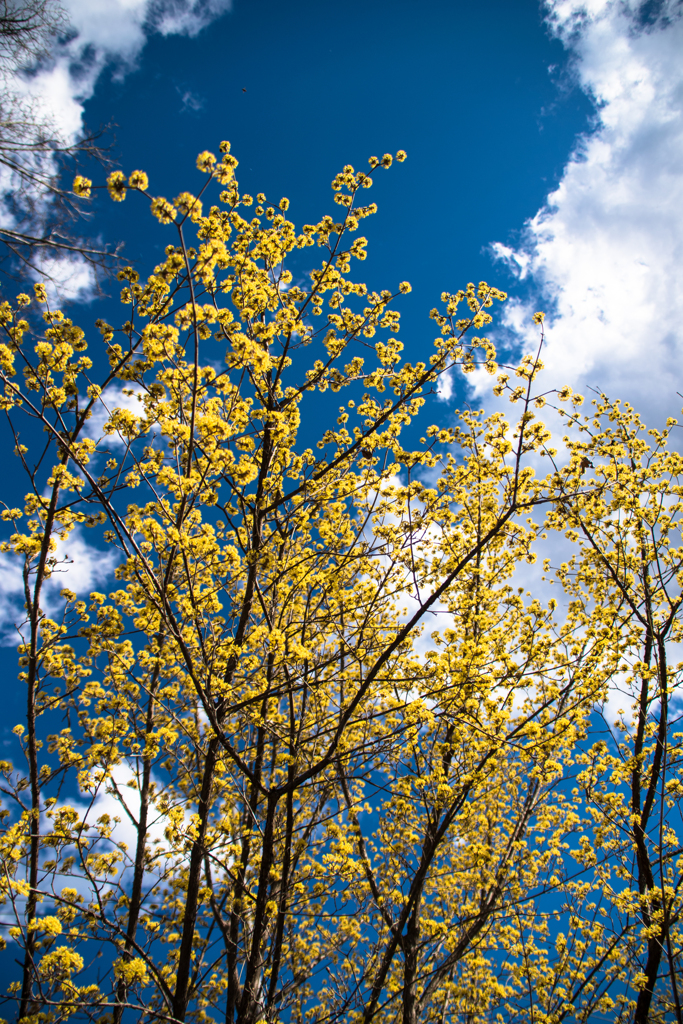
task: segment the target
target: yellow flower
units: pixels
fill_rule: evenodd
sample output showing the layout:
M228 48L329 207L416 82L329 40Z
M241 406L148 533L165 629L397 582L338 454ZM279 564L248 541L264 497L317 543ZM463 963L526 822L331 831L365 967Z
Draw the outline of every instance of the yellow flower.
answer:
M72 189L76 195L82 198L88 198L91 194L92 181L86 177L78 175L74 179Z
M151 206L151 210L154 216L163 224L169 224L176 218L177 212L173 205L163 197L157 197L152 200Z
M129 176L129 187L142 191L146 191L149 184L148 176L144 171L136 170Z
M143 960L139 958L134 958L127 960L121 958L114 961L113 965L114 973L116 977L126 981L128 984L143 983L147 981L147 967Z
M77 953L67 947L63 946L46 955L40 963L39 969L42 976L55 979L67 977L83 968L83 958Z
M189 192L182 192L174 199L174 204L183 216L189 216L194 223L199 222L202 216L202 202Z
M110 196L115 201L119 202L124 200L126 195L126 178L122 171L114 171L107 177L107 185Z
M38 930L42 931L48 935L53 936L60 935L62 932L62 922L55 916L49 915L42 918L36 919L36 925Z
M198 170L209 173L211 173L216 163L216 159L215 155L208 151L204 151L198 155L196 163Z

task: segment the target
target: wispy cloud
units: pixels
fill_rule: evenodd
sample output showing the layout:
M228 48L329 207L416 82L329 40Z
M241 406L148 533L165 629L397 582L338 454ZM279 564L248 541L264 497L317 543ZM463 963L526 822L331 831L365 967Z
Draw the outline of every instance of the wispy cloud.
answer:
M189 89L176 88L181 100L181 112L186 112L188 111L197 112L203 108L205 101L203 97Z
M50 301L53 308L64 302L74 301L87 302L93 297L95 284L91 265L80 255L75 254L61 257L43 256L37 264L43 275L36 273L34 277L47 280L47 288Z
M164 35L183 34L193 37L197 35L213 21L231 9L232 0L147 0L147 25Z

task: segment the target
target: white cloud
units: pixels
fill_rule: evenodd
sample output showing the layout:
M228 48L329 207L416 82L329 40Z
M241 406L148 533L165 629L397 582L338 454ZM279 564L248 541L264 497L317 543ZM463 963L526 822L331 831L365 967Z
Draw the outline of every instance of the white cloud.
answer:
M664 0L655 24L642 24L636 3L613 0L547 0L548 21L571 52L580 87L595 99L599 120L594 132L582 138L564 169L560 184L526 227L519 250L494 242L493 252L537 290L534 305L510 304L505 321L524 349L531 350L538 338L529 318L535 308L546 308L549 314L545 355L547 387L568 383L578 390L599 386L612 396L629 400L654 422L681 409L677 394L683 379L683 74L683 12L675 0Z
M24 602L24 587L22 573L22 563L18 557L0 553L0 646L14 646L20 642L19 636L15 628L15 624L21 621L26 615L21 613L21 608Z
M53 308L66 301L88 302L95 296L96 282L92 266L82 256L74 254L57 257L45 256L36 263L36 271L31 275L34 279L45 282L50 302Z
M144 407L143 402L144 390L137 388L124 387L121 385L111 385L93 407L91 416L86 425L86 436L98 442L102 441L102 449L126 448L131 443L117 432L105 434L104 429L105 424L110 418L115 409L126 409L138 416L144 415Z
M85 596L111 578L118 559L116 552L97 548L89 543L80 531L74 530L68 540L57 542L57 557L63 560L59 566L59 572L54 572L49 582L52 591L58 592L66 586L80 595Z
M447 370L442 373L438 380L436 391L437 400L442 401L449 401L453 393L453 379L452 372Z
M184 90L176 86L176 90L179 95L182 102L181 108L181 112L191 111L196 113L203 108L205 102L203 97L189 89Z
M232 0L62 0L71 24L72 34L66 41L54 43L51 62L45 64L34 74L14 77L11 83L12 93L23 107L30 110L39 123L49 126L51 134L65 145L73 144L83 129L84 104L94 93L98 80L105 69L110 68L120 77L134 67L150 34L195 36L204 28L231 9ZM94 279L92 271L82 259L64 254L54 275L54 296L61 300L87 301L94 296ZM6 169L0 169L0 194L16 194L16 181ZM49 210L50 196L46 191L31 212L39 230L41 217ZM17 227L17 220L11 208L0 200L0 222L6 227ZM41 154L38 158L42 174L54 173L56 165L51 155ZM202 101L188 90L182 96L184 108L196 110ZM73 271L67 270L73 262Z
M194 37L213 21L231 9L231 0L182 0L148 0L148 20L155 30L164 35L175 34L184 34Z
M655 20L647 24L645 5L633 0L545 0L549 25L568 49L578 84L595 101L596 119L593 131L580 138L564 169L558 187L524 228L518 249L495 242L491 253L528 284L528 297L507 302L503 320L517 349L535 351L539 333L530 320L535 309L546 309L545 373L538 383L547 389L567 383L584 394L592 386L633 404L653 426L680 412L683 371L683 91L683 10L676 0L662 0ZM633 696L618 676L610 685L603 710L610 729L623 708L629 720ZM469 381L489 409L502 406L491 397L491 379L480 373ZM556 566L563 558L564 539L550 536L546 553ZM543 418L560 437L567 428L548 412ZM536 574L531 586L535 593L543 590ZM515 575L525 584L524 569Z
M64 45L56 60L54 73L67 67L71 86L71 94L78 103L92 95L98 78L105 66L114 62L126 69L134 65L151 33L166 35L181 34L192 37L231 9L231 0L63 0L76 37Z
M105 585L112 577L118 558L114 551L100 549L89 543L80 530L76 528L66 541L58 541L56 554L58 564L51 577L45 583L41 597L41 605L48 614L56 614L63 603L59 595L62 588L68 588L85 598L94 590ZM23 561L17 556L0 552L0 646L13 646L19 642L16 626L25 620L24 602Z
M105 779L98 782L94 779L91 793L81 791L80 800L74 804L89 827L93 827L99 818L106 815L113 821L112 843L125 843L128 851L128 858L134 858L137 839L137 823L140 813L140 781L136 765L123 761L113 767ZM168 823L168 818L156 810L152 801L148 823L148 840L157 845L163 842L164 830ZM164 791L163 780L153 779L158 793ZM189 812L184 810L183 822L189 817ZM154 876L149 874L147 882L153 882ZM119 819L114 825L113 819ZM89 800L85 805L84 798Z
M69 18L73 32L73 37L54 47L52 64L44 67L36 74L16 82L13 87L40 105L42 112L56 127L66 141L73 141L82 127L83 103L92 96L99 77L107 66L115 65L122 74L134 66L142 51L149 35L156 32L163 35L180 34L195 36L204 28L231 9L232 0L64 0L63 5Z
M494 258L506 264L510 270L518 275L521 279L525 279L529 264L529 255L522 251L517 251L499 242L493 242L490 247L492 254Z

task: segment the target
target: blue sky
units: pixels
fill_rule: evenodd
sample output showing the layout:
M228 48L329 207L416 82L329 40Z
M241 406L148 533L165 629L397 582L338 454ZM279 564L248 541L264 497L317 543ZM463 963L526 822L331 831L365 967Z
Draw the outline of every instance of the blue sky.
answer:
M26 85L69 135L84 125L117 124L112 154L126 171L144 167L156 193L171 195L194 185L194 155L228 137L239 160L242 187L290 197L296 222L315 220L330 209L329 180L347 161L361 167L369 155L405 148L410 159L381 178L372 195L381 210L369 229L368 283L385 287L409 278L415 289L404 307L405 344L418 350L432 339L426 313L442 292L485 277L512 295L496 338L519 352L535 342L529 319L537 307L550 312L546 358L549 385L597 386L634 402L650 418L679 411L683 300L680 272L683 231L683 16L679 0L422 0L348 0L342 5L316 0L64 0L74 29L46 67ZM94 202L92 228L111 245L122 240L141 271L152 267L166 239L139 204L111 205L104 199ZM119 310L92 298L91 283L83 267L63 266L64 292L85 301L76 315L84 324ZM471 380L470 396L489 404L489 381Z
M116 147L125 170L140 166L149 172L153 189L170 196L196 183L195 153L228 137L240 162L239 179L243 188L292 199L291 214L297 222L315 221L332 209L329 182L345 162L364 167L370 154L407 149L407 164L380 177L372 196L381 212L368 226L370 259L363 269L376 285L391 287L408 277L415 291L405 306L407 344L432 339L427 313L444 289L455 290L471 279L494 278L512 283L507 267L494 265L487 244L494 240L513 241L557 181L578 133L586 128L593 106L581 90L569 86L564 48L545 29L537 2L471 4L438 0L419 5L409 0L351 0L343 5L300 0L289 6L270 0L236 0L231 10L194 38L153 35L139 57L137 69L120 79L105 71L84 111L89 125L116 121ZM163 245L163 233L129 207L112 209L103 198L101 226L106 239L125 238L127 253L149 264L153 240Z
M381 212L368 225L370 259L362 268L372 286L394 288L399 280L409 279L415 291L403 304L404 341L413 358L431 344L433 331L427 313L444 289L455 290L470 280L496 280L504 287L516 285L506 266L491 259L490 241L516 242L523 222L534 214L558 179L579 132L586 130L594 108L590 99L572 82L563 45L548 30L537 2L469 4L436 0L426 3L351 0L343 6L299 0L291 7L270 0L235 0L231 9L195 36L153 33L129 73L116 64L104 70L83 113L89 126L116 122L116 152L127 171L140 166L149 172L153 190L169 196L196 183L195 153L228 137L240 162L239 177L243 189L291 198L291 214L298 223L317 220L331 209L330 179L347 162L364 167L370 154L407 149L409 161L380 178L372 194ZM125 239L126 252L142 267L156 261L167 238L134 202L115 208L102 196L94 222L107 240Z

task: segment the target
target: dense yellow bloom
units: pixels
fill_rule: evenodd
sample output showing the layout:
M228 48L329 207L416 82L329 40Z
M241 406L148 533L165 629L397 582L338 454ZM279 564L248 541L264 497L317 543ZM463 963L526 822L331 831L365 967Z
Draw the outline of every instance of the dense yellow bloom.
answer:
M107 177L107 187L111 198L115 201L124 201L126 194L126 178L122 171L114 171Z
M197 168L201 171L210 172L212 171L216 163L216 156L208 151L204 151L198 155L196 163Z
M137 189L141 191L145 191L148 189L149 183L148 177L146 173L142 171L136 170L131 173L128 183L130 188Z
M169 224L176 218L177 212L174 206L167 200L163 196L152 199L151 210L154 216L163 224Z
M74 179L72 187L74 193L78 196L83 198L87 198L91 195L92 181L84 176L78 175Z
M435 340L415 364L405 359L399 306L411 285L376 291L351 275L368 250L364 223L378 208L359 201L373 177L346 164L331 182L337 213L297 228L281 202L240 193L229 143L220 143L221 160L202 152L198 188L151 201L168 245L151 273L119 270L125 322L83 330L57 309L24 320L25 293L0 305L0 372L17 465L27 476L24 500L2 506L3 549L22 581L18 658L27 716L13 727L21 765L2 760L1 896L13 963L15 1019L193 1020L476 1024L521 1021L671 1020L681 945L683 759L675 719L683 576L683 461L664 430L646 432L633 411L601 397L584 417L572 389L540 386L541 361L528 355L503 368L485 331L505 293L483 281L445 292L430 314ZM445 374L481 370L497 375L493 393L510 397L512 418L467 407L433 424L427 400ZM54 589L65 558L92 536L110 577L90 593ZM539 413L559 401L566 430L563 462ZM541 563L559 599L545 599L519 585ZM113 198L149 187L143 171L107 179ZM563 535L567 559L553 571L546 538ZM594 733L600 713L617 717L604 735ZM624 696L621 710L612 712L616 686ZM393 165L387 153L370 170Z

